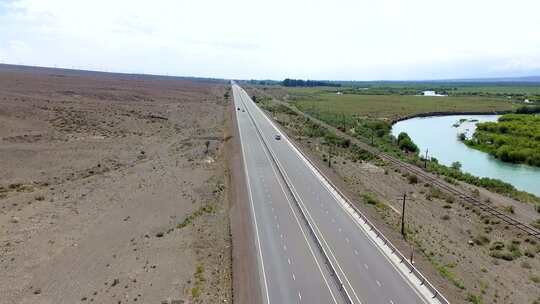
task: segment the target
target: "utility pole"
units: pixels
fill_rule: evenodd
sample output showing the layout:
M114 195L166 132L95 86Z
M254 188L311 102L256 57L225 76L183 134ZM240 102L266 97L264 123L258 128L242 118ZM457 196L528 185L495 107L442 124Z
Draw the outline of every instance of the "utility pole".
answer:
M411 248L410 263L413 264L414 262L414 245L412 241L411 244Z
M328 165L330 169L331 166L331 161L332 149L332 145L333 144L329 143L328 158Z
M407 196L405 192L403 195L402 208L401 229L401 232L404 238L405 239L406 239L405 228L405 214L406 196Z
M427 168L428 153L428 149L426 147L425 162L425 168Z

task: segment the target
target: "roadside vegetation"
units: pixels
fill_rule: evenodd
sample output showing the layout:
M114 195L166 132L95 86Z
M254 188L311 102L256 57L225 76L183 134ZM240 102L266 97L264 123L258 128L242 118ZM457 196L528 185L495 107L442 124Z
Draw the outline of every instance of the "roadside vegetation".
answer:
M519 201L540 204L540 199L532 194L518 190L512 185L497 179L474 176L461 170L460 163L449 167L438 163L437 159L431 157L429 161L424 160L418 148L406 133L401 134L396 138L390 134L392 120L399 119L403 117L428 112L479 112L520 110L527 109L506 100L477 97L460 98L387 95L382 96L362 95L338 95L325 89L317 88L287 88L288 98L291 105L303 112L371 145L386 153L418 166L423 167L428 171L444 177L447 182L454 183L459 180L501 194L506 195ZM330 143L342 144L333 133L312 122L307 122L303 132L306 137L321 136L322 132L326 138L330 138ZM295 113L290 109L283 105L272 103L267 99L264 105L271 112Z
M473 138L463 141L469 146L484 151L505 162L522 163L534 166L540 166L540 116L531 114L508 114L500 117L498 122L486 122L478 124Z

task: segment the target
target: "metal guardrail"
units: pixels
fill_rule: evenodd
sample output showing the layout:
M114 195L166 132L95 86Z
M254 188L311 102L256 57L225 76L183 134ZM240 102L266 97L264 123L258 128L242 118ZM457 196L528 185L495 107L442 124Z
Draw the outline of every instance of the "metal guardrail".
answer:
M318 167L293 141L290 141L311 165L317 170L319 174L325 178L328 183L346 202L364 222L364 223L370 227L370 231L373 231L377 237L383 241L384 245L390 248L391 252L400 258L400 263L402 263L408 268L410 273L414 274L418 278L422 285L425 285L429 289L432 294L432 297L438 299L442 303L449 304L449 301L429 282L413 264L409 262L405 256L386 238L352 202L345 193L342 192Z
M299 202L298 198L293 190L289 180L273 151L269 146L260 129L245 104L241 96L241 101L246 109L246 112L254 125L258 135L261 139L265 147L269 153L272 160L276 166L280 175L285 182L285 185L293 198L296 206L299 210L302 218L307 225L309 233L314 239L316 244L324 259L326 264L338 286L341 293L346 302L346 303L353 304L351 297L345 287L322 245L322 243L311 224Z

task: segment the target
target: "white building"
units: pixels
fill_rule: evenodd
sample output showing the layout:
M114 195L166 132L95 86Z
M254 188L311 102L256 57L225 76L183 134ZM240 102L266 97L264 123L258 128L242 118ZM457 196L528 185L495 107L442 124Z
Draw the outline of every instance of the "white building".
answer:
M423 91L423 96L436 96L443 97L441 96L446 96L448 95L438 94L435 92L437 91L433 91L427 90L429 91Z

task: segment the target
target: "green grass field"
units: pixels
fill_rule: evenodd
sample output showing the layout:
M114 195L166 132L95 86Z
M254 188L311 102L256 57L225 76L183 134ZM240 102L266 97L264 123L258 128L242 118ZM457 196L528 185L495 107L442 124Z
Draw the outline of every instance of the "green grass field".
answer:
M314 113L318 112L341 115L354 115L378 119L393 120L406 116L429 112L480 112L514 110L519 106L503 99L473 96L469 97L438 97L416 96L392 95L363 95L349 94L337 95L336 93L314 88L288 89L288 92L296 107L303 111Z
M456 86L456 90L452 92L461 93L473 93L477 92L481 93L500 94L505 94L512 95L516 94L531 95L540 95L540 86L536 85L517 85L513 86L503 85L494 85L492 86Z

